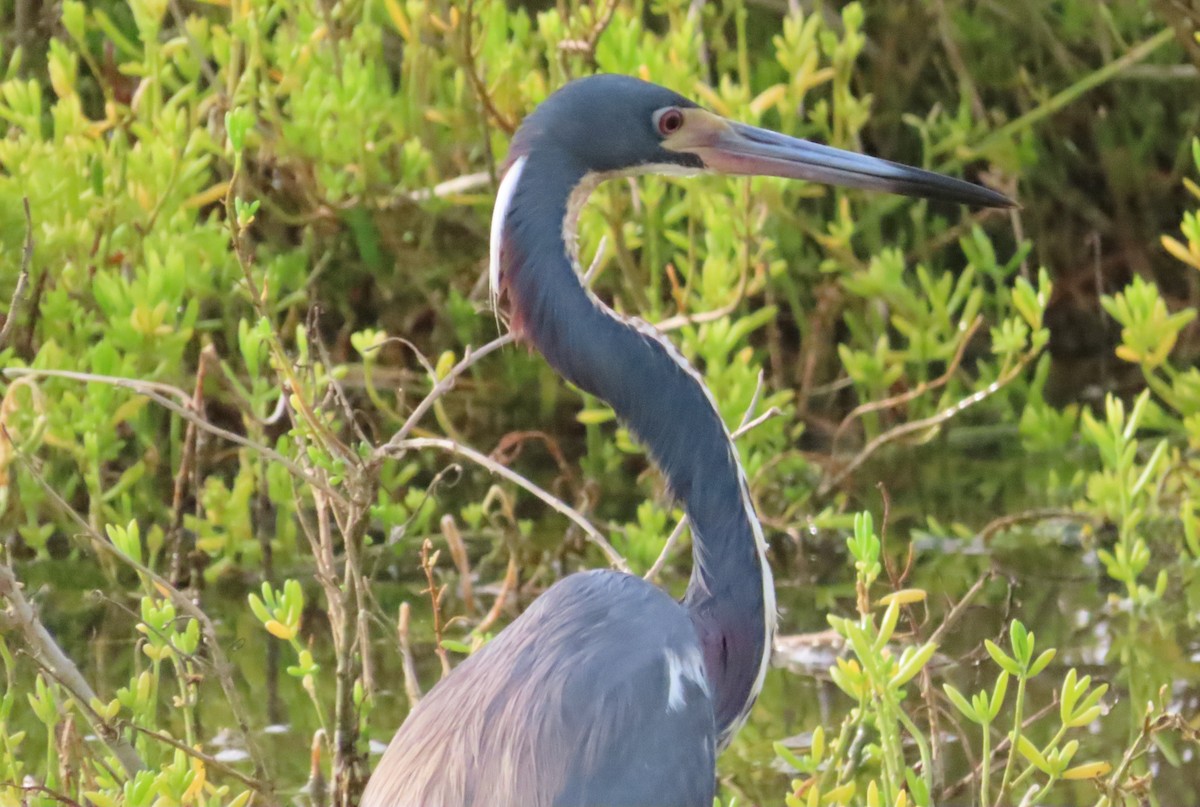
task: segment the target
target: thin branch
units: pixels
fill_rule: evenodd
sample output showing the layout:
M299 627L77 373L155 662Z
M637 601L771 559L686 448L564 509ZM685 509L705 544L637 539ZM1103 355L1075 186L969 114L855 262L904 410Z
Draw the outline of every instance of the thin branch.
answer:
M474 629L475 634L484 634L499 618L507 601L509 594L517 588L519 567L516 553L510 546L509 558L504 579L492 607L484 618Z
M785 415L782 409L773 406L752 420L741 426L731 434L732 439L736 440L748 432L756 428L769 420Z
M949 613L945 616L940 625L929 638L929 642L940 645L942 637L961 616L974 597L980 592L985 584L995 576L993 572L985 572L975 582L965 595L956 602Z
M982 316L977 316L965 332L960 341L953 357L943 374L932 381L920 383L908 391L882 400L866 402L853 409L841 422L837 428L831 442L835 448L846 427L854 420L868 413L902 405L922 395L947 383L957 370L964 356L967 346L984 321Z
M188 745L168 735L145 728L132 723L127 723L130 728L153 739L157 742L167 745L183 753L188 756L203 762L205 766L237 780L253 790L261 792L263 788L262 783L196 748Z
M596 47L600 37L611 23L619 0L609 0L584 38L580 39L564 39L557 44L560 51L580 54L590 63L592 67L596 67Z
M199 480L199 474L195 466L198 461L198 427L193 423L188 423L185 433L178 471L175 477L172 504L172 518L170 530L171 574L173 581L180 582L184 575L184 554L181 550L181 536L184 520L183 510L185 494L189 480ZM199 413L203 411L204 403L203 389L208 370L216 357L215 350L211 345L207 345L200 351L193 396L190 405L191 410Z
M17 278L16 286L13 294L4 325L0 330L0 349L4 346L16 322L19 308L23 302L23 297L28 283L34 249L33 226L30 205L28 197L24 197L23 202L26 224L26 235L20 268Z
M102 383L130 390L144 396L209 433L259 453L267 459L284 467L296 478L313 487L322 491L339 503L346 504L344 497L298 465L272 448L254 441L211 423L190 409L191 398L186 392L170 385L136 379L79 372L28 368L7 368L2 373L11 378L27 376L32 377L54 377L93 383ZM169 398L167 393L184 401L182 405Z
M78 803L66 795L55 791L43 785L22 783L18 784L14 782L0 782L0 789L10 789L19 791L23 793L41 794L61 804L69 805L67 807L83 807ZM23 799L20 804L26 804L29 802Z
M494 474L523 488L569 519L579 527L590 541L600 548L612 566L628 573L629 567L625 560L582 514L530 480L469 447L444 438L416 438L400 440L394 439L377 452L391 456L402 454L408 450L418 450L432 448L463 456Z
M403 675L405 690L409 703L410 710L417 706L422 696L409 640L410 608L408 602L403 602L399 609L397 625L397 633L401 654Z
M234 668L225 654L218 639L215 626L207 614L166 579L137 560L123 553L98 533L83 517L79 515L25 458L21 457L22 464L52 503L65 515L75 522L97 550L124 563L148 580L182 612L197 620L211 656L211 666L230 706L244 745L254 764L256 780L262 788L258 791L270 805L277 803L273 789L266 777L265 758L246 722L247 709L233 679Z
M600 267L602 259L606 250L608 237L607 233L601 236L589 267L583 275L583 284L590 287L595 276Z
M430 598L433 623L434 643L434 650L439 659L441 665L443 678L450 674L452 669L446 649L443 645L443 625L441 615L441 600L445 590L445 585L438 586L434 577L434 569L441 551L432 551L432 542L428 538L423 541L420 551L420 565L427 582L427 587L423 593L427 593Z
M310 312L311 322L305 327L309 334L308 338L309 344L316 344L321 361L324 365L326 381L333 392L334 397L342 409L343 416L361 443L365 445L371 442L359 423L354 410L336 373L332 372L333 363L323 339L321 338L318 327L319 310L315 307Z
M480 359L494 351L515 341L515 337L511 332L498 337L477 350L473 350L468 346L462 359L441 378L435 384L428 394L413 411L405 422L387 443L374 450L376 458L395 453L399 445L404 442L422 418L439 398L454 387L458 377Z
M440 529L450 551L452 559L458 571L462 589L461 593L468 618L475 618L477 609L474 594L470 561L466 547L453 515L446 513L442 517L439 523Z
M433 199L440 199L459 194L474 191L488 186L491 182L491 175L487 172L476 172L445 180L431 187L418 189L409 193L407 198L414 202L421 202Z
M675 547L680 539L688 523L688 518L685 513L679 520L663 546L659 554L647 572L643 575L643 579L652 581L659 575L667 560L674 552Z
M25 597L13 571L7 564L0 563L0 597L9 603L8 612L35 659L49 671L71 694L80 704L91 704L97 696L74 662L65 653L39 619L34 609ZM131 777L145 767L136 750L114 727L87 708L85 710L92 728L119 761L127 776Z
M468 81L477 99L484 108L487 114L507 135L511 136L516 131L516 124L497 109L483 78L479 73L474 48L472 25L474 16L474 5L473 0L469 0L464 22L464 52L466 64L464 66Z
M995 534L1016 525L1054 519L1089 522L1094 519L1085 513L1063 509L1049 508L1040 508L1020 512L999 517L990 522L979 532L978 537L982 544L987 544Z
M657 329L664 332L676 330L690 324L697 325L717 320L732 313L743 300L749 281L747 273L743 271L740 276L738 286L730 301L726 304L715 309L695 314L678 314L655 323Z
M972 406L981 402L1005 387L1015 379L1039 353L1031 352L1019 360L1010 369L984 388L929 417L902 424L874 438L844 467L832 477L821 484L818 494L824 496L856 470L878 450L887 444L910 434L935 427L951 419Z

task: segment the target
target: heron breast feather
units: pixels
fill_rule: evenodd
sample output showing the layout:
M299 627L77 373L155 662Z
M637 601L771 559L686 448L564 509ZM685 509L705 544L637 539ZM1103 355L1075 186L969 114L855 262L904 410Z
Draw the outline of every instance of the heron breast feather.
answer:
M715 722L698 639L685 610L665 593L637 577L609 571L573 574L550 589L490 644L465 661L427 695L399 731L373 779L363 804L372 807L598 807L687 807L712 804L711 772L715 753Z

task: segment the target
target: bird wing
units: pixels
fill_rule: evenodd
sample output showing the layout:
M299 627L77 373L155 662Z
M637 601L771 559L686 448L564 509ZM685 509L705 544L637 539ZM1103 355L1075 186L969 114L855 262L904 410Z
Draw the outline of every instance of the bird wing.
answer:
M715 722L697 637L685 610L665 593L637 577L609 571L573 574L551 588L494 640L461 664L425 697L397 733L368 785L361 807L711 807L714 792Z

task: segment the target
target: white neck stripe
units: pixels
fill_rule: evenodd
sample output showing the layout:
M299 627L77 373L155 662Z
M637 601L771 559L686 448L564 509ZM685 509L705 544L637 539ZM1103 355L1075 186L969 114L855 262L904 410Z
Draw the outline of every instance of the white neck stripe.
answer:
M501 269L501 251L504 232L504 223L527 158L523 155L515 160L506 173L498 189L492 215L490 231L489 283L491 300L494 311L499 315L498 304L500 291Z

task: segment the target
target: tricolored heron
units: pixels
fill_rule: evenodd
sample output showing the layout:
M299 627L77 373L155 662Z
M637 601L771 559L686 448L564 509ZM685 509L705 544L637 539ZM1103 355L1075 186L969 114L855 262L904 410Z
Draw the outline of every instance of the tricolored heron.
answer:
M604 179L647 173L693 174L707 171L804 179L983 206L1010 206L1006 196L967 182L728 121L665 88L621 75L598 75L566 84L525 119L513 140L492 216L490 278L494 295L507 297L511 327L571 383L607 402L647 448L690 517L694 568L682 603L639 577L610 570L575 573L552 586L490 643L464 661L421 701L398 731L365 789L362 807L712 807L716 759L747 717L766 673L775 622L775 598L764 538L731 436L699 374L660 333L643 321L621 317L590 293L580 280L574 233L579 210L591 190Z

